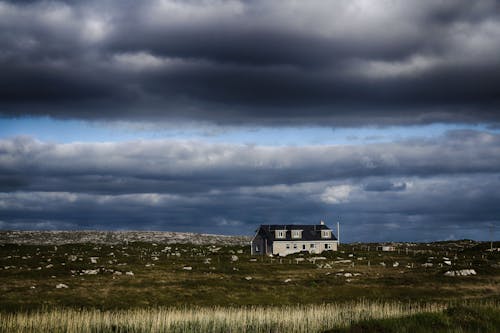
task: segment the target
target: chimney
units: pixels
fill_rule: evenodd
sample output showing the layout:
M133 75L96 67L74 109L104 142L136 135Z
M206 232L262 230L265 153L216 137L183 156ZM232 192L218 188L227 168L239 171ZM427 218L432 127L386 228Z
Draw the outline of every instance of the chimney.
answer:
M320 225L324 225L325 224L323 220L321 220L320 223Z

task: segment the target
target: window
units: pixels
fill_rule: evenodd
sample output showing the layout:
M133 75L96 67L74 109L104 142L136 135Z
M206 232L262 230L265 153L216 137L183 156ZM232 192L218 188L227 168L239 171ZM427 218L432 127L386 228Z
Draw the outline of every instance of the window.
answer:
M275 233L275 238L279 239L283 239L286 238L286 230L276 230Z
M286 249L290 249L290 244L286 244Z
M331 230L322 230L322 234L321 232L322 238L331 238Z
M295 243L293 246L294 249L297 249L298 247L297 243L296 245Z
M312 249L315 248L315 244L310 244L310 248Z
M306 250L306 246L304 243L302 246L303 251L304 250Z
M259 252L259 246L257 245L255 245L255 252Z
M300 239L302 236L302 230L292 230L292 238L295 239Z
M324 244L325 249L330 249L330 244L326 243L327 244Z

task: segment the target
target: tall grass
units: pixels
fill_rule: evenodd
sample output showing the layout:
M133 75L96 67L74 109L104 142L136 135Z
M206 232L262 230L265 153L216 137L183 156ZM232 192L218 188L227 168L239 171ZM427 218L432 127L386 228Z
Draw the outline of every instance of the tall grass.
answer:
M294 333L303 332L320 332L329 328L346 326L354 322L362 320L382 318L390 318L426 312L437 312L445 309L447 305L434 303L428 304L414 304L398 302L378 302L361 300L355 302L335 304L287 306L273 307L254 306L250 307L212 307L134 309L113 311L101 311L94 309L87 309L81 310L62 308L35 312L0 313L0 332L18 333L43 332L125 332L129 333L150 332L198 332L202 333L219 332L245 332L249 333L286 332Z

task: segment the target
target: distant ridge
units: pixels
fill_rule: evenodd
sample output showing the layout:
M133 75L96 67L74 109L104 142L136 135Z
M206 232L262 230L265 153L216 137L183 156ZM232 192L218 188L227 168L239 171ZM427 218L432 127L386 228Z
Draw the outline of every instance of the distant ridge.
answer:
M110 244L116 244L130 242L146 242L162 244L182 243L191 244L213 244L236 245L245 245L249 243L251 237L245 236L233 236L176 232L150 231L0 231L0 244L52 245L72 244L81 243Z

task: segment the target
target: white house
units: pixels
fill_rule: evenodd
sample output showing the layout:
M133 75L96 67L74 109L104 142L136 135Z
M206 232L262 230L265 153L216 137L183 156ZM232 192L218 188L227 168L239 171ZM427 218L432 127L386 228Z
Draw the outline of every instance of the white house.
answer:
M324 251L337 251L338 247L338 241L330 228L321 221L321 224L311 225L261 225L257 231L251 243L251 255L278 255L283 256L304 251L306 252L318 254Z

